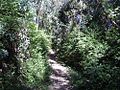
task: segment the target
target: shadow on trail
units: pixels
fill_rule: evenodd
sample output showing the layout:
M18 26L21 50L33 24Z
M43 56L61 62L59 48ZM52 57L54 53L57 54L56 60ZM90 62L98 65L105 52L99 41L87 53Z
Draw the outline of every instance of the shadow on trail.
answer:
M72 90L72 87L70 83L69 69L66 67L58 63L55 58L55 52L54 52L51 50L49 54L49 61L48 59L49 64L52 69L52 72L49 78L50 78L51 82L51 85L50 85L48 90Z

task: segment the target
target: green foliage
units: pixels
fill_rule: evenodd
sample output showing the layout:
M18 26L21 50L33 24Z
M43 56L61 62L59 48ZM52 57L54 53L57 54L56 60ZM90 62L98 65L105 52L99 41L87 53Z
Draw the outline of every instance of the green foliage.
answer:
M21 77L16 76L16 71L15 70L16 68L14 64L10 64L2 63L7 67L3 67L2 70L3 70L1 76L0 74L1 82L1 88L2 86L1 90L9 90L18 89L21 85L20 86L20 82L18 82L19 80L17 79Z
M8 22L7 21L7 19L14 18L14 19L17 18L15 19L25 18L27 16L28 12L29 11L27 6L27 2L22 2L22 0L1 0L0 3L0 13L1 11L0 16L0 21ZM23 5L24 4L26 5Z
M66 14L62 16L69 17L69 13L67 16L66 13L71 10L72 11L76 12L74 13L71 14L75 17L76 17L76 13L83 17L82 18L80 24L82 23L85 25L81 25L85 27L80 27L80 25L73 25L72 29L67 30L68 28L66 27L70 27L70 24L66 25L68 26L63 28L63 32L60 33L64 35L61 39L61 43L59 44L57 49L58 57L59 60L64 62L72 68L74 70L71 72L72 82L75 90L119 90L120 86L119 84L120 76L120 45L119 47L120 41L120 30L119 32L120 26L120 15L119 10L120 4L118 4L119 0L82 0L84 1L78 0L77 3L69 3L72 5L67 4L64 6L68 7L67 11L63 6L63 10L65 9L64 14ZM77 7L79 3L84 3L81 5L86 5L84 6L86 7L82 8ZM71 21L75 22L75 18L74 18L68 20L68 24ZM68 34L63 34L66 33L66 30ZM61 17L60 20L62 19ZM78 29L75 28L77 27Z
M103 40L99 40L96 33L99 31L93 32L92 33L89 29L86 33L86 31L78 31L75 27L73 30L59 48L58 52L58 56L59 60L63 61L68 65L72 67L71 76L73 85L75 90L81 90L79 89L86 90L102 90L100 89L104 88L104 90L117 90L120 88L119 85L120 75L119 77L120 71L120 60L119 56L120 52L119 51L120 47L118 46L119 44L119 33L115 33L118 31L114 29L112 29L107 32L106 31L106 36L103 36L107 39ZM107 41L104 40L108 39L107 40Z
M100 64L96 66L87 67L84 71L81 72L73 71L71 73L72 80L75 87L74 86L75 90L81 90L79 89L86 90L100 90L104 88L104 90L118 90L120 88L119 85L120 75L119 77L120 72L120 68L116 67L111 67L110 65L106 64Z
M75 64L74 65L78 64L78 66L81 66L85 68L86 67L93 64L93 65L97 64L98 60L99 61L98 59L102 57L107 49L109 47L104 43L102 43L96 40L94 36L95 35L91 36L89 35L77 30L73 30L69 35L66 40L62 45L59 50L60 51L58 51L60 60L65 60L65 62L67 62L71 64Z
M15 89L19 90L34 89L40 89L44 90L47 89L47 83L50 70L47 61L47 54L48 50L52 47L57 50L57 58L61 61L63 61L73 69L71 74L72 82L74 86L74 90L102 90L100 89L109 90L119 90L120 88L120 44L120 7L119 0L62 0L58 2L55 0L34 0L34 3L30 0L0 0L0 63L2 66L2 74L0 77L0 84L2 80L2 90L11 90ZM30 28L29 37L27 36L27 28ZM53 43L51 40L51 36L45 33L52 34ZM37 23L33 23L33 19ZM25 57L23 60L20 57ZM23 61L27 59L30 59L27 61ZM30 56L28 54L30 50ZM43 28L40 30L36 29ZM29 42L29 38L30 37L30 44Z
M51 47L51 39L50 35L47 35L44 30L33 30L30 32L31 40L31 46L32 52L37 52L37 53L41 52L43 54L41 55L46 55L46 54Z
M47 68L49 68L48 64L46 60L46 58L44 58L40 52L38 53L36 53L36 55L28 61L23 64L23 74L24 80L23 81L25 84L25 86L33 88L38 88L44 90L46 90L48 82L48 77L50 73L48 72L51 71Z
M6 61L4 59L0 61L0 65L2 65L0 69L2 68L3 71L2 76L0 76L2 79L1 84L2 82L2 88L5 90L11 90L15 89L19 90L25 90L28 88L39 88L43 90L45 90L47 86L45 86L48 79L49 73L48 64L46 60L47 60L47 52L49 48L50 50L51 44L50 37L42 30L38 30L36 31L33 24L27 25L25 24L29 24L28 20L32 20L33 19L28 19L33 17L29 11L29 7L27 6L31 3L27 0L1 0L0 3L0 27L1 25L0 32L0 39L2 42L0 41L0 50L4 48L5 50L6 48L9 54L9 55ZM30 34L29 37L27 31L28 27L31 30L29 34ZM29 39L30 36L31 44L29 48L29 45ZM31 58L29 59L30 55L28 55L29 53L30 50ZM0 52L0 54L3 54L3 52ZM25 60L29 60L28 61L23 61Z
M21 29L21 28L23 24L21 22L24 17L22 17L26 14L25 13L21 13L20 7L19 3L20 5L20 0L1 0L0 3L0 33L0 53L4 55L0 56L0 70L2 70L2 75L1 73L0 78L2 78L0 82L1 82L3 90L12 90L16 88L17 89L19 87L20 83L20 65L18 49L20 43L20 39L18 34ZM8 52L8 56L7 54Z
M47 62L47 55L48 49L52 48L51 47L51 44L49 35L48 35L42 30L32 30L30 33L31 42L30 49L31 55L31 59L29 61L25 62L23 62L22 67L23 68L22 71L23 71L22 73L24 78L23 82L25 85L26 86L32 88L38 88L44 90L48 89L47 88L48 81L49 77L48 79L50 73L50 69Z

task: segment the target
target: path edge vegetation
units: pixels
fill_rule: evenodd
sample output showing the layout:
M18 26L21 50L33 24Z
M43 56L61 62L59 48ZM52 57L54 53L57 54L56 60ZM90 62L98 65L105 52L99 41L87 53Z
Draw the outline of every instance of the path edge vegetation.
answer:
M100 90L104 88L104 90L119 90L120 88L120 44L120 7L119 0L60 0L57 3L53 0L0 0L0 87L4 90L22 89L26 88L31 89L40 89L44 90L48 88L46 82L50 81L48 79L50 72L49 67L47 61L48 57L47 56L49 49L53 48L56 52L56 59L61 62L64 62L67 66L71 67L71 81L73 85L75 90Z

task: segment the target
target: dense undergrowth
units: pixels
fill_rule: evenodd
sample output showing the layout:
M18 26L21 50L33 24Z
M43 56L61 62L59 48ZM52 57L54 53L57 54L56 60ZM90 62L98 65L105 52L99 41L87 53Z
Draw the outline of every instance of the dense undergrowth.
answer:
M51 37L47 34L45 33L46 29L37 29L37 23L33 22L34 13L30 12L31 2L26 0L1 0L0 3L0 28L0 89L3 90L29 90L38 89L47 90L47 84L49 83L49 79L50 69L47 62L48 56L47 58L47 53L48 51L51 47Z
M47 61L48 57L47 56L48 51L51 47L51 43L50 36L46 34L44 30L34 30L30 32L31 43L30 47L31 57L29 61L25 62L21 65L23 65L22 69L23 67L22 73L24 78L23 82L25 85L26 86L37 89L47 90L47 87L49 83L50 68Z
M47 56L48 52L51 48L55 49L57 58L61 63L61 61L71 68L71 82L73 86L73 90L120 90L120 7L119 0L58 0L58 2L55 0L1 0L0 3L0 88L3 90L37 90L37 89L46 90L49 82L49 76L51 72L47 61L48 57Z
M119 35L119 31L116 27L115 29L114 27L106 31L105 30L103 35L101 35L101 32L103 32L99 27L90 25L90 27L80 30L76 27L73 28L73 29L62 43L58 46L59 48L57 53L58 57L58 60L62 61L71 67L71 80L74 87L73 89L76 90L102 90L100 89L107 90L119 90L120 86L119 80L120 80L120 58L119 59L120 54L119 49L120 49L119 44L120 43L119 40L120 40Z
M74 90L81 90L79 89L86 90L100 90L104 88L104 90L119 90L119 85L120 75L119 77L120 71L120 65L119 56L120 52L118 51L120 47L118 46L119 42L119 36L113 36L110 34L116 34L112 32L111 31L115 30L116 33L118 33L118 30L112 29L106 32L106 34L103 39L100 40L101 36L94 34L95 33L99 34L98 33L98 31L94 32L94 33L90 31L89 30L85 31L79 31L76 29L74 29L68 36L66 39L59 48L58 53L58 58L59 60L64 62L68 65L72 67L71 74L72 81L74 88ZM113 41L114 39L114 46L110 46ZM116 41L116 45L115 43Z
M20 73L21 73L17 80L13 78L15 78L14 72L15 73L13 66L15 67L14 65L12 66L11 64L11 69L9 70L8 68L7 73L4 73L4 75L6 75L1 78L5 81L1 84L3 84L2 88L4 89L2 90L14 90L12 89L22 90L31 89L29 90L38 89L47 90L47 89L49 82L50 68L47 61L48 57L47 56L48 51L51 47L51 41L49 35L47 35L44 31L45 30L34 30L29 33L30 35L30 39L31 43L29 49L30 47L30 53L31 53L30 57L27 61L21 62L21 68ZM12 83L11 81L12 79Z

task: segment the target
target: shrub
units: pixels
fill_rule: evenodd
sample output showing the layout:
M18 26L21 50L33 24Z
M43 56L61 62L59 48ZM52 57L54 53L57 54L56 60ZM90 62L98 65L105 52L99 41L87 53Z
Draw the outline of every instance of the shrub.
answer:
M102 90L100 89L107 90L119 90L120 86L119 85L120 75L119 77L120 72L120 68L118 67L112 67L111 65L107 64L99 64L96 66L87 67L86 69L81 72L73 71L71 72L72 82L74 86L74 89L77 90L81 90L79 89L86 90Z
M83 67L85 68L92 65L97 65L98 60L99 62L99 58L101 58L104 54L108 47L108 45L104 42L102 43L95 39L94 36L90 36L89 34L86 34L82 32L77 30L73 30L69 35L64 43L63 43L58 52L58 56L60 60L64 60L67 63L76 67L76 65L81 66L79 67Z
M46 83L48 79L50 69L49 71L48 66L49 68L47 61L46 62L46 58L43 57L41 53L36 53L36 55L28 61L23 64L23 73L25 86L33 88L38 88L44 90L46 90L47 86L48 83Z
M47 52L50 48L51 47L51 43L50 40L49 35L47 35L42 29L41 31L37 30L37 31L35 30L30 32L31 44L30 48L31 56L30 60L29 60L25 62L23 62L22 67L22 74L24 79L23 80L23 85L29 87L33 89L33 88L37 88L40 89L45 90L47 89L48 79L50 72L50 71L47 61Z
M106 39L99 41L101 40L97 38L99 37L94 36L97 31L96 32L92 32L88 31L87 33L84 31L78 31L75 27L74 29L69 35L66 39L61 45L60 49L58 51L58 56L59 60L63 60L66 64L70 65L72 69L71 73L71 77L74 88L74 90L102 90L100 89L109 90L117 90L120 88L120 84L119 82L120 78L119 73L120 75L120 62L119 55L120 55L119 48L120 50L119 43L119 37L117 36L119 33L116 34L117 30L110 30L106 32L106 36L104 36ZM114 33L112 32L110 31L114 31ZM110 35L113 34L113 36Z
M41 52L42 56L43 55L47 54L47 52L51 47L51 39L50 35L47 35L44 30L34 30L30 32L31 40L31 50L32 52L36 52L37 54L37 52ZM33 54L35 53L32 53L32 55Z

